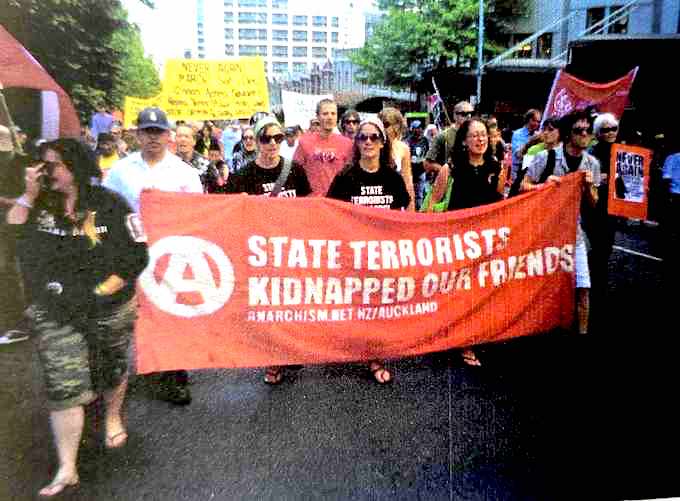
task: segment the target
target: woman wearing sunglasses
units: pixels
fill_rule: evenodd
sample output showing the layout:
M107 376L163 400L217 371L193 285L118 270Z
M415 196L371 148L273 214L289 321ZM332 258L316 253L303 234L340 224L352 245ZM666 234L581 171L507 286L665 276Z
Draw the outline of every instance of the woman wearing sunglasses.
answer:
M280 176L284 166L284 160L280 153L281 143L286 139L279 122L273 116L266 116L257 122L253 130L244 133L244 137L249 134L254 134L257 146L257 153L256 158L239 171L228 177L225 193L243 193L262 196L270 196L273 188ZM300 197L309 195L312 191L303 168L296 163L292 161L289 173L277 197ZM268 384L280 384L283 379L283 368L278 365L266 368L264 382Z
M238 172L251 162L254 161L257 156L257 147L255 135L252 127L245 127L242 133L239 149L233 153L232 165L230 173Z
M591 246L588 256L591 278L591 294L593 302L601 301L607 285L607 275L609 258L613 248L618 218L608 215L608 190L609 182L615 182L615 190L617 198L624 199L626 190L622 178L615 176L615 167L611 162L611 147L617 140L619 128L619 122L612 113L602 113L596 117L593 126L593 132L597 141L588 151L599 160L601 173L597 204L593 210L589 211L589 217L583 221ZM601 311L596 306L593 311Z
M106 448L112 449L124 446L128 436L121 414L128 378L128 350L136 314L134 295L136 279L148 262L145 237L137 218L123 198L98 185L101 173L86 146L75 139L60 139L43 145L43 162L26 170L25 192L7 214L7 223L20 226L20 257L26 285L33 303L33 328L45 383L50 418L59 464L53 480L38 493L43 497L52 497L79 483L77 457L85 420L84 406L94 401L99 390L103 391L105 407L104 426Z
M389 138L381 121L376 119L367 119L360 124L354 140L352 162L333 179L328 192L328 197L360 205L379 208L403 210L409 206L411 200L402 177L392 166L391 154L392 150ZM392 375L380 361L372 361L368 366L378 384L384 384L392 381Z

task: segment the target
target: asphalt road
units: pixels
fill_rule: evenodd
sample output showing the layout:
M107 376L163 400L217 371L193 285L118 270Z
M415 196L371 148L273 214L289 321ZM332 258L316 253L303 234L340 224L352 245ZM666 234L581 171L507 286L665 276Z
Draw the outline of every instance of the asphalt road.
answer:
M147 377L134 377L126 406L130 437L127 447L112 454L103 448L100 403L89 406L80 459L81 485L59 499L96 500L348 500L463 500L638 499L680 496L680 483L676 471L675 381L671 340L678 330L667 323L674 315L672 299L664 296L662 262L617 249L610 260L610 284L605 303L598 306L604 314L603 327L584 338L557 331L486 347L481 354L484 367L476 369L462 365L458 351L391 362L396 382L384 387L371 382L362 365L313 366L292 371L284 384L272 388L261 383L261 370L192 371L193 404L178 408L154 399ZM55 464L37 358L31 342L0 348L0 500L29 500L49 480ZM658 257L658 228L623 226L616 240L620 248Z

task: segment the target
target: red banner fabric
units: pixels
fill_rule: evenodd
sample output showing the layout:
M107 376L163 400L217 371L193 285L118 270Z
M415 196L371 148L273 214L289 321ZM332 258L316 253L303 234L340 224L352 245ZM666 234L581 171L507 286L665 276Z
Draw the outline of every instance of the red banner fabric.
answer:
M502 340L571 325L574 305L574 246L582 178L578 172L544 188L491 205L448 213L424 214L369 208L323 198L277 199L237 195L203 195L150 192L142 193L142 217L149 240L150 264L139 279L140 313L137 326L138 370L141 374L160 370L303 364L395 358Z
M581 80L561 70L557 72L548 100L543 118L563 116L574 110L580 110L594 104L599 112L610 112L620 119L628 102L631 88L638 70L637 66L623 77L617 80L603 84L593 83Z
M5 88L25 88L46 91L52 91L57 94L59 106L59 137L80 137L80 124L77 114L69 96L53 79L30 53L0 25L0 81Z

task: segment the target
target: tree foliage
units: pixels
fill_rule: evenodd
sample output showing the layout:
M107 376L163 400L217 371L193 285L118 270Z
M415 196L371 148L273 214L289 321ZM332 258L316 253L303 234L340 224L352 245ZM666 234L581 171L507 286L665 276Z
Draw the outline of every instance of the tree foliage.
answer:
M444 67L451 62L460 69L476 62L479 8L478 0L379 0L379 6L387 12L364 47L353 56L353 62L362 68L364 82L403 86L412 83L417 74L424 70ZM485 55L497 53L501 48L497 43L505 24L501 18L489 12L488 4L496 5L493 0L485 0ZM523 0L502 0L518 7Z
M146 97L158 91L158 74L151 61L144 57L138 30L127 21L127 14L119 0L8 0L8 5L0 10L0 22L41 64L46 70L70 96L81 117L88 117L98 103L102 102L112 107L120 107L125 93ZM153 5L149 0L139 0L148 5Z

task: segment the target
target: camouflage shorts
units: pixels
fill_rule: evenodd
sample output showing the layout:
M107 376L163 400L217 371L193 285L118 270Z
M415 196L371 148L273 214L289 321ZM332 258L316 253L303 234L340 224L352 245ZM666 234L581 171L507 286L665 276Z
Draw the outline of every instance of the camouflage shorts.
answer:
M136 316L136 299L127 303L102 316L65 321L52 315L43 307L36 305L33 318L37 344L45 382L49 410L61 410L89 403L95 399L96 392L115 387L123 381L128 371L128 349Z

